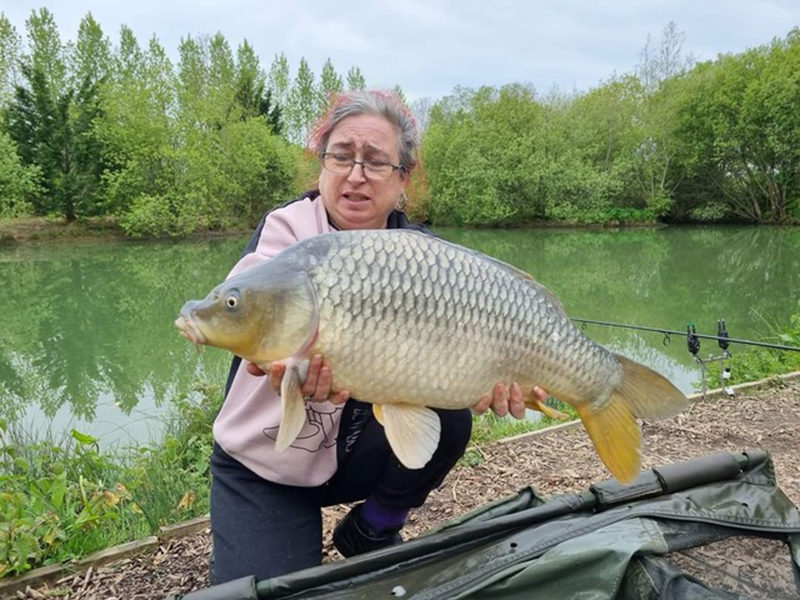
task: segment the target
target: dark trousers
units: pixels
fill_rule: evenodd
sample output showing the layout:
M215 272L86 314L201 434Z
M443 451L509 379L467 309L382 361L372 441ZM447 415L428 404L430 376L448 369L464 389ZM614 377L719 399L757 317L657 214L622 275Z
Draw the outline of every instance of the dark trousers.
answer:
M430 492L439 485L464 452L471 435L471 415L469 410L436 410L441 420L442 430L440 443L430 462L424 468L412 470L403 467L392 453L382 427L373 417L370 405L351 400L344 408L337 447L338 470L328 483L314 488L286 486L264 480L227 454L216 443L211 458L212 485L211 494L211 522L213 537L211 575L214 585L251 574L261 580L320 564L322 547L321 507L362 500L371 495L385 507L403 509L421 506Z

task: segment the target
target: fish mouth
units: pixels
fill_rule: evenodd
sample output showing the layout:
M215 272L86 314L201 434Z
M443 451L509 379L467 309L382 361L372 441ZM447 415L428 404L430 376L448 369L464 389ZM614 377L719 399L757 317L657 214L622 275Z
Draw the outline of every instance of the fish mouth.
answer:
M174 323L179 330L181 336L198 346L207 343L207 339L200 329L196 321L189 315L181 313Z

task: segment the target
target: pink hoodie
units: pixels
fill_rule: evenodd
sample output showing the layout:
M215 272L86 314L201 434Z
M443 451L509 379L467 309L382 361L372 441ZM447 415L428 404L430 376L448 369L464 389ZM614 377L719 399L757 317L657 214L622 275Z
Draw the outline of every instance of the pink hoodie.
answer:
M307 421L296 441L284 452L275 451L275 441L281 416L280 398L273 390L267 377L251 376L245 369L246 362L242 361L223 406L214 424L214 438L227 453L264 479L281 484L308 487L321 485L330 479L337 469L336 442L343 407L324 402L307 403ZM242 258L233 268L229 277L272 258L299 240L332 231L321 197L311 200L307 198L272 212L266 219L256 250Z

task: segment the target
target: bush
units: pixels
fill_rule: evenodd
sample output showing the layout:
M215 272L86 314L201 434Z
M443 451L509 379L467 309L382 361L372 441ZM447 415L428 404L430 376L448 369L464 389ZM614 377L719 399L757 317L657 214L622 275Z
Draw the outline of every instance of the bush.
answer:
M28 198L38 190L37 182L39 174L38 168L23 165L17 153L16 144L5 132L0 131L0 218L18 218L32 215L32 206Z
M127 234L133 237L153 236L160 237L175 235L179 229L176 217L171 210L169 199L165 196L154 196L143 194L134 200L131 209L120 218L120 225Z
M221 390L216 386L198 385L199 400L177 399L161 440L156 443L116 452L101 450L95 438L73 430L66 442L26 440L19 432L11 432L5 422L0 421L0 573L0 578L24 573L36 567L82 557L107 547L158 533L161 526L205 514L209 508L209 457L212 445L212 423L221 403Z

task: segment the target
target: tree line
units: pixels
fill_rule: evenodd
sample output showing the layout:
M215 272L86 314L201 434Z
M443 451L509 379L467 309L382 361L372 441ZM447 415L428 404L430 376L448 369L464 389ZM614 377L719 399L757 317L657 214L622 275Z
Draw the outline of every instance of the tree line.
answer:
M683 35L671 22L656 41L648 38L635 71L605 80L587 92L542 94L527 84L455 90L445 98L420 98L410 104L423 130L422 176L414 180L409 209L417 217L439 224L471 226L516 226L538 221L585 222L631 221L789 223L800 219L800 29L762 46L699 63L682 51ZM124 25L114 46L90 13L81 21L75 42L62 42L53 14L44 8L33 12L25 23L27 46L13 25L0 13L0 218L58 215L69 220L113 215L130 235L176 235L252 224L267 209L286 200L314 180L318 166L301 150L314 123L328 109L332 94L347 89L365 89L366 81L358 66L340 76L329 58L317 78L304 58L293 75L284 53L276 55L267 71L246 40L234 52L222 34L182 39L174 65L156 37L142 45Z
M250 45L246 40L234 51L223 35L182 38L174 65L156 36L142 45L129 27L123 26L115 46L90 13L81 20L75 42L63 43L53 14L44 7L30 15L25 24L27 48L18 30L0 12L0 218L54 215L72 219L113 215L131 235L184 235L198 230L221 229L255 222L264 209L296 193L303 170L302 145L315 121L328 109L332 94L347 89L363 89L367 85L360 69L353 65L342 78L328 59L317 78L303 57L293 77L286 56L277 54L267 71Z
M498 88L458 89L432 106L423 147L429 191L422 209L434 222L462 225L511 225L541 220L592 221L658 220L674 222L735 221L753 223L800 223L800 30L794 29L785 38L742 52L699 63L682 52L683 36L671 22L658 41L648 40L636 72L617 76L585 93L540 95L533 87L516 84Z

